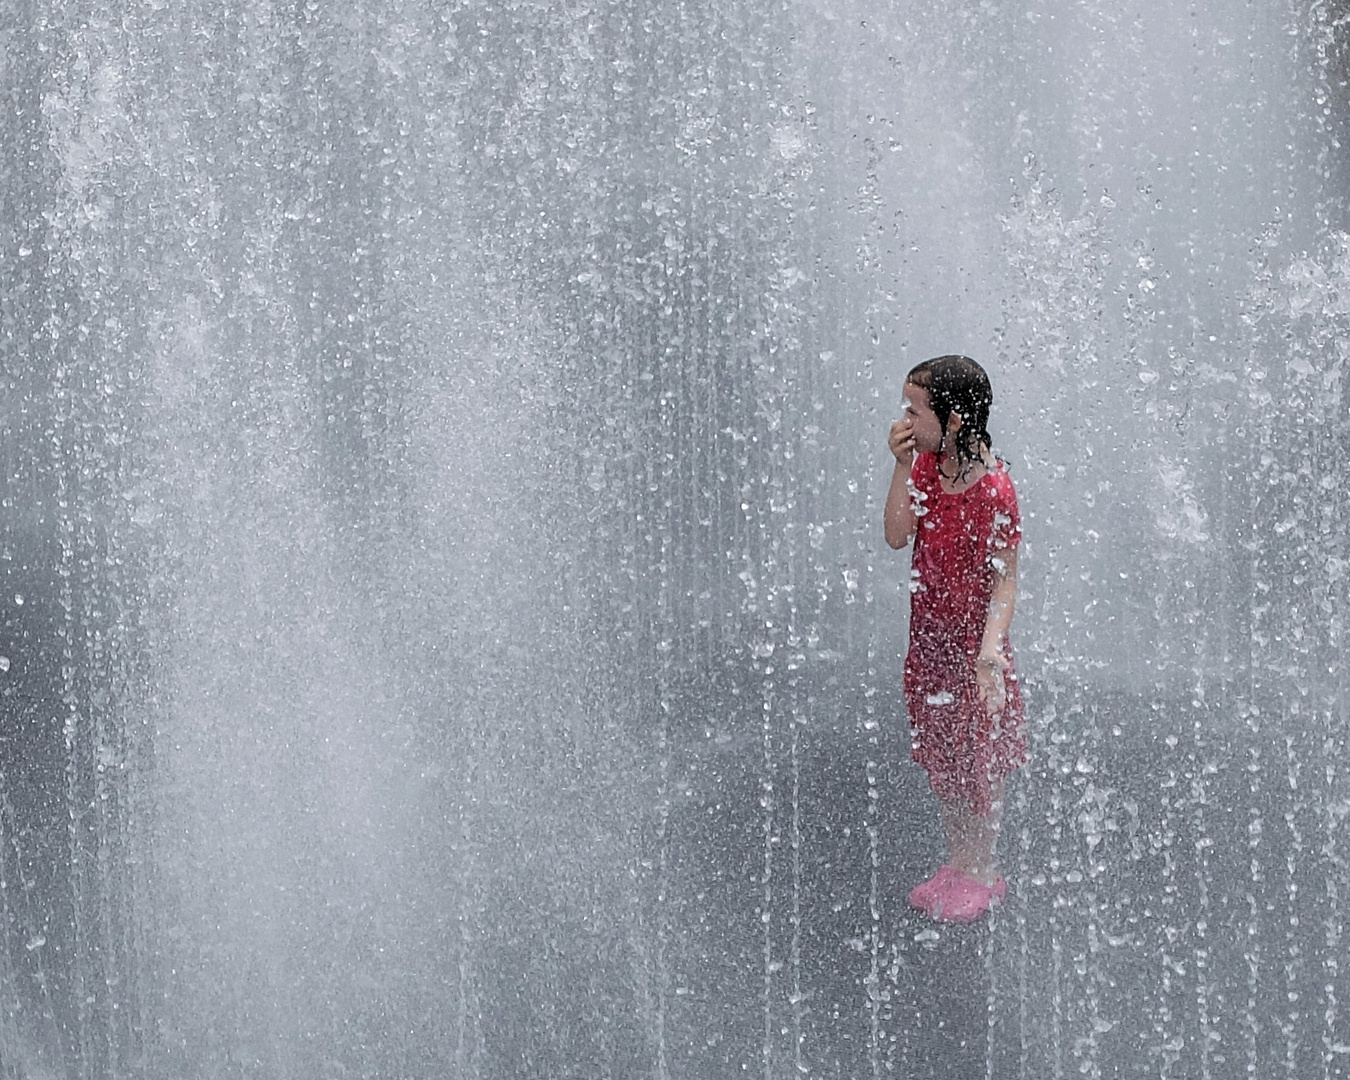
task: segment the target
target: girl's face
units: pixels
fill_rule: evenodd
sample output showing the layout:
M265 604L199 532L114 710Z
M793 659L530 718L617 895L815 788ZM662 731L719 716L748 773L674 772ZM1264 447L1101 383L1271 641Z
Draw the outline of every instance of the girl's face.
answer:
M938 453L942 447L944 431L930 404L928 390L906 381L904 388L905 419L909 421L914 435L916 453ZM957 421L956 415L949 416L949 428Z

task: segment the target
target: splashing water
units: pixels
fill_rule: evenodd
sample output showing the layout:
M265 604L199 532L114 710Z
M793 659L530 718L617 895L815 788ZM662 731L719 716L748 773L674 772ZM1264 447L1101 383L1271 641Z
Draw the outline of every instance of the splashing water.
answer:
M1339 5L896 4L427 4L188 6L174 1L40 12L4 37L3 358L0 638L0 1071L7 1077L658 1075L1339 1076L1350 1041L1344 1010L1344 630L1350 237L1344 229L1346 16ZM879 543L887 432L913 361L956 350L986 362L996 385L991 427L1020 489L1026 540L1014 640L1028 701L1034 761L1012 783L1002 855L1011 895L988 922L969 928L930 925L903 898L943 857L930 795L909 761L899 683L910 565Z

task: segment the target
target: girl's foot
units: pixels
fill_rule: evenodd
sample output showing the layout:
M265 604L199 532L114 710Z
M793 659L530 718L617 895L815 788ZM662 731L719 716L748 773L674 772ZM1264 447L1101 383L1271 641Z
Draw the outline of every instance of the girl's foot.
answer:
M933 901L930 912L939 921L959 923L974 923L990 908L992 902L1003 899L1007 890L1006 882L999 876L992 886L986 886L968 875L954 871L946 885Z
M931 913L931 907L954 872L951 866L945 864L939 868L934 876L913 889L909 894L908 899L910 905L920 910Z

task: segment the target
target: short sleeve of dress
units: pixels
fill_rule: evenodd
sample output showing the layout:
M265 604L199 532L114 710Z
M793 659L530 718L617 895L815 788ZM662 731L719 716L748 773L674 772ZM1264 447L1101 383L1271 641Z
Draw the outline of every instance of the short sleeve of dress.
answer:
M922 516L927 513L927 508L924 504L929 501L939 484L935 460L932 454L925 453L916 455L911 470L909 488L912 506L917 516Z
M1014 485L1005 468L1000 468L996 474L994 489L994 512L991 545L993 550L1010 549L1018 546L1022 536L1019 509Z

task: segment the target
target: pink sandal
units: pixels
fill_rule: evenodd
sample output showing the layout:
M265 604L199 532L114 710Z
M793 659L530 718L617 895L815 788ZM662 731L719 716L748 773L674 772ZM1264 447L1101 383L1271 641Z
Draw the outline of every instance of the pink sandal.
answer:
M955 872L951 866L944 864L937 871L934 876L914 888L908 895L908 901L910 905L922 911L929 912L933 903L941 893L949 880Z
M933 900L930 912L939 921L958 923L973 923L989 910L993 902L1004 898L1007 891L1006 881L998 876L992 886L986 886L964 873L953 871L945 887Z

